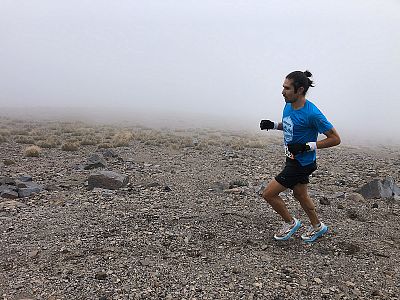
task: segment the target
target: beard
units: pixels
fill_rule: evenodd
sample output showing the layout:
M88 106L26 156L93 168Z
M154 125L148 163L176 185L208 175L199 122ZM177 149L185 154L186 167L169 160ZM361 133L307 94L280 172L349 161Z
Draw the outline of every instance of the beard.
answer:
M286 103L293 103L297 101L299 99L290 99L284 98Z

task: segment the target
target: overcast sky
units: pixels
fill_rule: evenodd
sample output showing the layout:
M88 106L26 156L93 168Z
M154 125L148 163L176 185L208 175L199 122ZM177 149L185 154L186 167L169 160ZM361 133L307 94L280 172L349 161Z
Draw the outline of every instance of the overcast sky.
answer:
M0 0L0 107L105 107L111 110L156 112L199 113L245 122L256 129L261 118L280 119L284 103L281 93L284 77L291 71L308 69L313 73L316 86L309 91L308 97L320 108L339 131L350 135L367 136L372 132L378 139L400 140L399 134L400 28L400 1L339 0L333 1L307 0L279 1L258 0L250 1L184 0L109 1L101 0Z

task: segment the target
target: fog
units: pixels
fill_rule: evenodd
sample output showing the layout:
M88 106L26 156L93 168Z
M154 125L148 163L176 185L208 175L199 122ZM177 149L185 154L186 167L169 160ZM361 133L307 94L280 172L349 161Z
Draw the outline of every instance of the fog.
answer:
M12 112L21 117L42 113L47 117L61 118L75 115L85 119L145 120L149 123L182 124L193 127L216 124L257 131L260 118L280 120L284 103L281 93L284 77L291 71L308 69L313 73L316 86L310 89L307 97L319 107L342 135L344 142L400 143L398 115L400 109L398 87L400 64L400 1L343 1L322 1L312 0L278 1L256 0L252 1L170 0L133 1L77 0L60 1L48 0L24 1L16 0L0 0L0 115L8 115Z

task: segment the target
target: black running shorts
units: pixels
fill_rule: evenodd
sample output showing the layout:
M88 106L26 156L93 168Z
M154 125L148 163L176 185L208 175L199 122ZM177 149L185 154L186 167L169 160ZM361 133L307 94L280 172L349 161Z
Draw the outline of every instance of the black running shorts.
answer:
M309 183L309 176L317 169L317 165L315 161L309 165L303 166L295 159L286 158L286 163L284 168L275 178L276 181L282 185L288 188L293 189L294 186L299 183L301 184L305 184Z

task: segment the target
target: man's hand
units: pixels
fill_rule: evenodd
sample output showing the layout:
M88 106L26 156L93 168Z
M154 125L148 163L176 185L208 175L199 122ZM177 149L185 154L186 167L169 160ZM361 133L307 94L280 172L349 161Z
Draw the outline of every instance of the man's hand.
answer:
M277 128L277 124L276 126L275 122L268 120L261 120L260 125L261 130L265 130L266 128L266 130L275 129Z
M300 144L291 144L287 145L289 152L293 154L294 155L308 151L312 151L317 149L316 142L308 142L310 143Z

